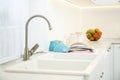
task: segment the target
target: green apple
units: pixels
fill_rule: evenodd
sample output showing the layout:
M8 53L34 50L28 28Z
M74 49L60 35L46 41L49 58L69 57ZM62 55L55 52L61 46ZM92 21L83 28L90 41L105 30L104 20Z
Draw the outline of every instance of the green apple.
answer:
M95 31L94 29L91 29L90 32L92 35L96 32Z
M93 34L89 33L87 35L88 38L92 37L92 35Z

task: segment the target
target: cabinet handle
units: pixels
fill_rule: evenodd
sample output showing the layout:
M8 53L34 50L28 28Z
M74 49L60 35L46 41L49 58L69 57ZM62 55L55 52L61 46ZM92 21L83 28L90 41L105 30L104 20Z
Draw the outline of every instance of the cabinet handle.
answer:
M110 46L107 50L107 52L109 52L111 48Z
M104 77L102 76L101 74L100 78Z
M103 78L104 74L104 72L102 72L100 78Z
M102 77L104 74L104 72L102 72Z
M108 48L111 49L111 47Z

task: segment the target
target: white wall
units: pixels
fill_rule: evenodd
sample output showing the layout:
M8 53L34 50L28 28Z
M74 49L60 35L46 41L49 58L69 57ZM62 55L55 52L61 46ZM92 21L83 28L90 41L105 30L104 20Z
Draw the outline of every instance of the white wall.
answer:
M65 4L61 4L60 0L31 0L31 9L30 7L31 11L31 15L37 14L41 14L47 17L50 21L53 28L53 30L49 32L49 38L50 40L57 39L63 39L64 35L68 34L68 33L76 31L77 29L77 27L76 29L77 25L74 25L73 22L75 23L76 22L72 20L76 20L77 16L74 16L74 12L71 11L71 7L67 7L63 5ZM67 9L67 13L66 15L66 11Z
M82 32L86 33L84 32L89 28L95 28L97 27L101 29L103 33L103 37L106 38L115 38L120 37L120 7L116 8L118 7L103 7L99 8L101 7L95 8L78 8L74 6L69 5L71 4L64 3L64 1L56 0L52 0L53 12L56 17L56 20L59 22L56 22L57 27L63 27L60 29L66 29L66 31L70 31L73 32L75 31Z
M85 31L89 28L95 28L97 27L101 29L103 33L103 38L115 38L120 37L120 14L120 7L118 8L115 7L111 8L77 8L68 4L63 1L65 0L31 0L31 13L39 13L44 15L48 17L52 25L53 29L51 33L50 34L50 38L48 39L62 39L67 35L70 33L75 32L81 32L85 33Z
M41 51L42 50L47 50L49 46L49 40L48 35L50 31L49 30L47 22L43 19L39 18L36 18L32 20L31 21L29 24L29 48L33 47L34 44L38 43L39 44L39 48L37 50ZM49 19L49 11L48 0L30 0L30 15L28 16L32 16L37 14L38 15L42 15Z
M64 37L70 33L72 33L76 31L77 31L78 27L77 29L78 24L77 26L78 21L78 17L79 13L78 15L78 10L75 9L75 8L65 4L65 3L61 1L63 0L51 0L50 3L51 6L50 9L52 17L53 18L51 18L54 30L54 37L56 37L58 39L63 39Z
M81 29L82 27L83 31L85 31L89 28L93 28L98 27L102 30L103 34L103 37L106 38L116 38L120 37L120 7L118 8L100 8L94 9L96 8L92 9L88 9L82 10L78 13L80 14L78 17L81 24L79 24L79 29Z

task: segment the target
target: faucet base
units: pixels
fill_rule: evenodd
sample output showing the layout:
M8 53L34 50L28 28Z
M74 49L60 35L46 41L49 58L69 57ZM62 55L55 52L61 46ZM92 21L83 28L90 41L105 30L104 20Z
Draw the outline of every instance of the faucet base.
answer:
M24 62L25 61L30 59L29 51L28 48L25 48L24 54L23 57Z

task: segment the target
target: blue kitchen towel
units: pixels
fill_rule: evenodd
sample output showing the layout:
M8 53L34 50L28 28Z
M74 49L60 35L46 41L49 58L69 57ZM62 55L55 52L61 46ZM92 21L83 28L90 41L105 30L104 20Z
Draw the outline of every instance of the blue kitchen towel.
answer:
M68 46L62 43L57 45L56 45L53 51L56 52L60 52L64 53L69 51L70 49Z
M63 44L63 41L57 40L53 40L55 41L50 41L49 50L50 51L54 51L54 49L57 45L62 44Z

